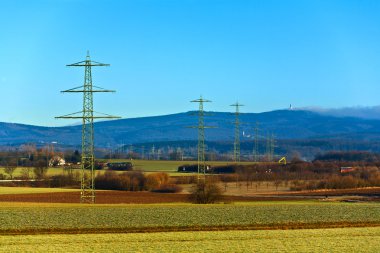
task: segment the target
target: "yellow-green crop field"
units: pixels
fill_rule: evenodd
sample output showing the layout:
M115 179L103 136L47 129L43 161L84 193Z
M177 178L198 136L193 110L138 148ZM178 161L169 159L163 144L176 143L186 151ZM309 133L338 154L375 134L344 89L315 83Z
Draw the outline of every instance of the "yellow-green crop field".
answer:
M141 204L99 205L2 202L0 206L0 252L201 252L380 252L380 203L337 203L313 201L288 201L272 202L261 202L207 205L183 204Z
M330 203L311 201L303 202L263 202L228 204L203 205L187 204L123 205L91 205L69 204L38 204L16 203L2 203L0 209L0 234L16 233L14 234L47 232L56 233L78 233L125 232L168 231L199 230L256 229L311 228L321 228L345 226L380 226L380 205L376 203Z
M64 171L62 167L50 167L47 173L49 176L58 175L62 174ZM13 177L18 177L22 175L22 170L25 168L21 167L17 167L15 171L14 172ZM8 176L5 172L4 170L5 169L0 167L0 173L5 175ZM30 168L30 177L34 177L33 170L33 168Z
M380 227L373 227L369 228L346 228L324 229L282 230L258 230L236 231L173 232L143 233L103 234L58 234L36 235L0 236L0 252L117 252L224 252L268 252L272 253L279 252L332 252L341 253L380 252Z
M63 192L70 192L79 191L78 189L74 189L54 188L44 188L24 187L0 187L0 195L3 194L25 194L40 193L44 193Z

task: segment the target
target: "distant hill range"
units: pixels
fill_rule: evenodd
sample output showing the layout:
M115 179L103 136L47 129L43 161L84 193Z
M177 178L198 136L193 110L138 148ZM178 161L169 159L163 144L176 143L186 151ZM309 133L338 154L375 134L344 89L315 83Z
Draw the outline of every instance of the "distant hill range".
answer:
M278 141L325 140L351 140L355 142L380 142L380 119L366 119L362 117L352 117L334 116L311 111L297 110L279 110L263 113L241 113L240 117L241 125L241 142L248 142L253 140L255 123L259 123L259 134L263 138L272 133ZM115 145L193 140L197 140L197 130L189 127L197 125L197 117L188 112L161 116L134 118L99 122L95 122L95 146L100 147L110 147ZM24 143L44 143L57 142L61 145L79 146L81 142L81 126L45 127L11 123L0 123L0 145L16 145ZM210 112L211 116L205 118L205 125L217 127L213 129L206 129L206 141L229 142L233 140L234 130L234 114L225 112Z
M325 115L340 117L354 117L366 119L376 119L380 120L380 106L358 106L354 107L333 108L311 107L299 108L299 110L316 112ZM298 110L297 108L294 110Z

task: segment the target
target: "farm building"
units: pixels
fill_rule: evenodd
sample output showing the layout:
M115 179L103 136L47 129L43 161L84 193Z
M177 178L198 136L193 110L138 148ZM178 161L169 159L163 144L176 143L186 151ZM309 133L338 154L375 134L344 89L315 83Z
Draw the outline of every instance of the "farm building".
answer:
M62 166L66 164L65 160L61 157L56 155L57 156L53 156L49 161L49 166L51 167L58 166Z

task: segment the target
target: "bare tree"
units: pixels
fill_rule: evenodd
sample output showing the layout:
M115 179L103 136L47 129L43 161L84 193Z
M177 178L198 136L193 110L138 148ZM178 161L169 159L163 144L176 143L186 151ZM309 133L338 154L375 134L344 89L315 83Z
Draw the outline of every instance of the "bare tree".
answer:
M199 204L205 204L214 203L221 200L222 198L222 192L219 186L214 182L199 182L192 191L190 196L190 200L194 203Z
M10 166L6 166L4 169L4 172L9 175L9 176L12 181L14 172L16 170L16 166L14 166L8 165Z
M35 177L38 179L43 179L45 177L48 170L48 168L46 162L44 160L40 160L36 162L34 170Z
M22 167L21 173L21 177L24 179L30 179L31 168L29 167L24 167L23 169Z

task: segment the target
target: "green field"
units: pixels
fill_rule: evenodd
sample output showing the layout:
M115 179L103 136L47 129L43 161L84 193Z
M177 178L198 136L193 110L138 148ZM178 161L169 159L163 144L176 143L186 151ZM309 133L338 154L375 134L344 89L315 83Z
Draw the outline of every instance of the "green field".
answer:
M77 232L86 233L151 231L205 230L225 229L264 229L301 228L321 228L341 226L380 226L380 205L376 203L331 203L311 201L303 202L261 202L211 205L176 204L136 205L91 205L69 204L47 204L3 203L0 208L0 234L15 233L29 233L52 232L66 233Z
M197 161L173 161L153 160L133 160L132 162L134 166L134 169L138 170L149 171L153 171L158 172L156 171L169 172L176 172L179 166L187 164L197 164ZM212 166L220 166L225 165L234 164L234 162L218 161L211 161L205 163ZM254 164L251 162L239 162L239 164Z
M375 252L380 252L380 227L372 228L354 228L287 230L227 231L190 232L148 233L106 234L78 234L34 235L0 236L0 252L116 252L238 252L335 252L339 253Z
M134 160L118 159L104 160L100 159L100 161L107 162L123 162L125 161L132 162L134 166L134 170L141 170L145 172L166 172L172 175L191 175L191 173L176 173L179 166L187 164L197 164L197 161L178 161L156 160ZM47 175L50 176L62 174L64 171L62 167L52 167L48 169ZM215 166L234 164L233 162L216 161L207 162L208 165ZM23 168L19 167L14 171L13 177L20 177ZM0 168L0 172L8 177L8 175L4 172L4 168ZM32 167L30 171L30 176L34 178L33 169ZM238 164L252 164L252 162L241 162ZM100 174L100 171L96 172ZM73 170L77 171L78 169Z

